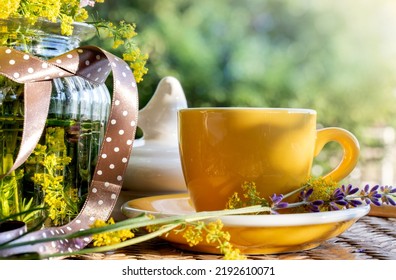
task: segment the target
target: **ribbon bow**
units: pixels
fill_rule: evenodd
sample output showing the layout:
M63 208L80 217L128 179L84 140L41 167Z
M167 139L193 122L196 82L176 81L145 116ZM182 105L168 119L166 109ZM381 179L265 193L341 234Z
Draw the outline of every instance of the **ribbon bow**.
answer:
M132 72L126 62L111 54L97 47L91 46L85 46L71 51L46 61L31 55L6 47L0 47L0 74L16 82L24 84L24 126L20 149L12 167L8 173L1 175L0 179L22 165L33 151L43 132L48 114L53 79L61 77L78 76L96 84L104 83L111 71L113 72L113 87L112 102L109 119L100 153L85 203L77 217L64 226L47 228L29 233L17 239L14 243L26 242L39 239L64 235L86 229L97 219L104 220L108 219L117 201L123 181L124 175L132 148L136 130L138 111L138 103L137 86ZM40 254L50 254L60 252L71 252L84 248L92 239L88 237L68 240L61 240L30 245L25 245L9 249L0 250L0 256L6 257L10 255L28 252L36 252ZM118 156L112 156L116 150Z

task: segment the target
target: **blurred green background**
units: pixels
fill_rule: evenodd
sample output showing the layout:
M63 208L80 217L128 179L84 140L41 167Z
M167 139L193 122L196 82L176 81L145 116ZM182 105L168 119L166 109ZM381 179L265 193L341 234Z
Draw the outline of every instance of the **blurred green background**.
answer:
M362 146L361 165L368 166L373 161L377 162L374 181L383 173L383 162L387 152L389 156L396 118L396 4L393 0L346 0L342 1L322 0L127 0L118 0L96 5L100 16L115 21L123 20L137 24L138 40L142 50L149 53L148 73L139 85L140 107L144 107L153 94L158 83L164 76L174 76L180 81L187 97L189 107L214 106L295 107L315 109L318 113L318 122L323 126L339 126L347 129L357 136ZM355 176L361 179L364 172L361 168Z

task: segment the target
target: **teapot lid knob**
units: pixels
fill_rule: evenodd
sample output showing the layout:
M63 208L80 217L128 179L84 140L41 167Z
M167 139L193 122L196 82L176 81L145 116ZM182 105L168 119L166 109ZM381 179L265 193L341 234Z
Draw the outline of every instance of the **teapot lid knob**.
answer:
M183 108L187 108L187 101L182 87L179 81L174 77L168 76L161 79L154 94L146 106L139 111L138 125L143 132L143 136L145 140L152 139L174 138L177 142L177 111Z

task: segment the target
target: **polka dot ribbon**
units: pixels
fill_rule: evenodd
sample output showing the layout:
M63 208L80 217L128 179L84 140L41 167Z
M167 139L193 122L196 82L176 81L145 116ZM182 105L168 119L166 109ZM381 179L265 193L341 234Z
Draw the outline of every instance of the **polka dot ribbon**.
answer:
M104 220L108 219L118 199L136 131L138 111L138 98L136 82L129 66L121 59L99 48L92 46L86 46L71 51L46 61L31 55L6 47L0 47L0 74L16 82L24 84L24 126L20 149L13 165L8 174L23 164L34 149L43 132L48 114L52 84L52 79L63 77L78 76L96 84L104 83L112 70L113 76L113 84L112 104L103 142L86 201L77 217L69 223L63 226L42 229L27 234L13 242L28 242L39 239L64 235L86 229L97 219ZM7 256L20 253L33 252L44 254L72 252L83 248L91 241L90 237L86 237L26 245L0 250L0 256ZM0 179L6 175L2 174Z

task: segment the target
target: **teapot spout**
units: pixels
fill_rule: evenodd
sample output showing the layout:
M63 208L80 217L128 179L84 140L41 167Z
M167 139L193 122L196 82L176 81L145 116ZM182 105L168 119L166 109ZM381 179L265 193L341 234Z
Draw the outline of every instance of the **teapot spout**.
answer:
M177 141L177 111L183 108L187 108L187 101L184 92L180 83L175 77L167 76L160 81L154 94L146 106L139 111L139 116L138 125L143 132L143 138L147 140L151 139L168 140L172 139Z

